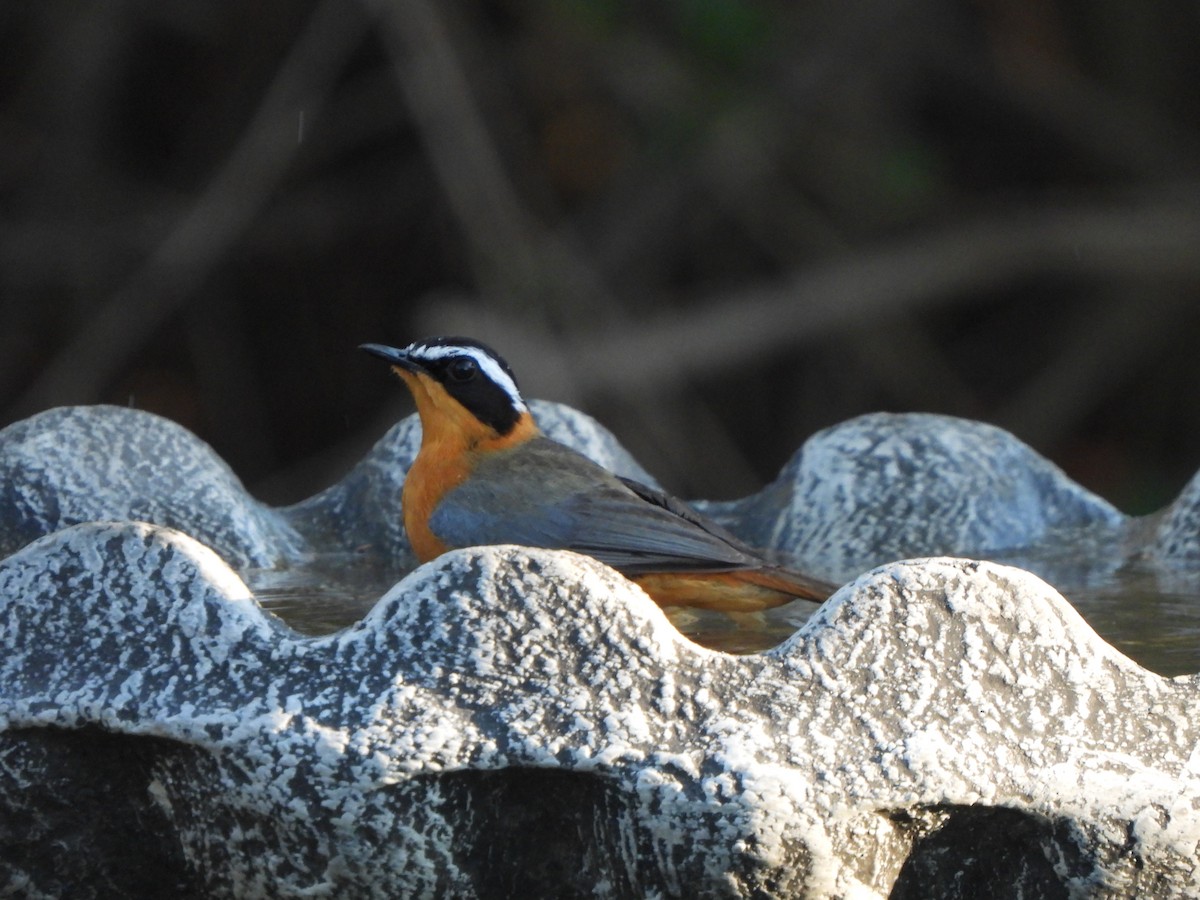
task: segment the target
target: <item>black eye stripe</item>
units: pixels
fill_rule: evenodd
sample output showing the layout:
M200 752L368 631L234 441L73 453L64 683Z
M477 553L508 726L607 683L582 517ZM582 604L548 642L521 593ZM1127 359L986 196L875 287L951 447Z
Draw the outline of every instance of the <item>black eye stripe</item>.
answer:
M467 339L435 338L410 345L409 352L428 374L442 385L446 392L478 420L502 435L508 434L527 411L517 388L515 377L506 362L494 352L481 343Z

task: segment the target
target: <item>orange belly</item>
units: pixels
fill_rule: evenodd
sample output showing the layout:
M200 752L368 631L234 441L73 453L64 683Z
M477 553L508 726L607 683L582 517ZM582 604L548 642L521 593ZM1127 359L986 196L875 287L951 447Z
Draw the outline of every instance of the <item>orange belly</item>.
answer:
M635 576L633 580L660 606L685 606L729 612L754 612L779 606L796 599L796 595L747 581L740 572L726 573L666 573Z
M476 419L462 406L449 399L444 390L431 382L428 376L396 370L412 391L421 417L423 433L420 451L405 478L401 499L405 529L415 554L422 563L432 560L451 548L437 537L429 527L430 518L445 495L466 481L470 476L480 456L520 444L538 434L537 426L528 412L524 413L508 434L498 435Z

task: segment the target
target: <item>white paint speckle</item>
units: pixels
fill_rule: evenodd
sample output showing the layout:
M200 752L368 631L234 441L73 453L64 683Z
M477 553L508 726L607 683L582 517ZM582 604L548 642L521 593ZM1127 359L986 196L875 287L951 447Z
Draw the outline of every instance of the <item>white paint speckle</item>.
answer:
M1145 671L1103 642L1055 591L1030 574L999 566L936 558L889 564L844 588L778 650L748 660L704 650L681 638L644 593L601 564L570 554L502 547L459 551L421 568L393 588L356 626L326 638L303 638L263 614L227 560L275 557L283 515L241 505L233 538L215 517L200 530L226 541L219 555L161 524L80 524L39 539L0 563L0 722L5 729L96 726L132 736L151 735L195 747L206 767L191 775L186 761L149 787L155 804L176 819L186 851L251 894L366 894L385 881L409 894L466 891L456 852L462 826L460 773L553 768L603 780L619 820L593 823L668 892L752 893L755 877L807 896L886 897L912 840L889 816L982 803L1021 811L1039 821L1074 821L1096 867L1094 882L1117 892L1156 883L1180 898L1200 894L1195 856L1200 837L1197 679L1163 679ZM792 510L764 527L790 547L822 554L831 571L861 559L829 523L830 508L856 516L872 475L905 481L918 497L964 506L969 517L901 516L876 533L873 553L917 539L983 541L1017 524L1034 532L1059 515L1115 522L1102 503L1064 485L1020 449L980 427L948 428L934 447L986 480L1002 469L995 458L973 459L983 439L1002 443L1000 462L1028 465L1055 485L1046 509L1024 483L1014 484L1009 508L982 494L959 499L912 464L919 431L910 420L884 441L870 438L882 418L825 435L789 470L798 503L822 497L823 523ZM209 856L216 845L190 821L238 811L219 844L233 866ZM92 472L115 473L111 458L97 454ZM1131 840L1143 865L1139 871L1123 864ZM17 484L18 503L35 503L37 492ZM309 872L296 863L310 853L324 861ZM27 445L59 453L42 435ZM248 502L230 487L220 502ZM371 538L395 534L381 523Z

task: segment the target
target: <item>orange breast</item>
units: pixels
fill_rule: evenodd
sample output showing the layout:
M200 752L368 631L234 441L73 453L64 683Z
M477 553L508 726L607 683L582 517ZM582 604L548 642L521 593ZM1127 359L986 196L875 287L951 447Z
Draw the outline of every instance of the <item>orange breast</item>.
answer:
M463 482L471 473L470 459L465 454L445 452L444 448L424 446L405 479L402 494L402 504L405 529L418 560L425 563L450 549L429 529L429 519L443 496Z
M450 549L429 527L429 520L444 496L471 476L477 461L481 456L530 439L539 433L529 413L524 414L510 433L501 436L482 424L448 396L442 388L426 376L398 371L413 393L421 417L423 434L420 452L406 476L402 492L402 505L405 529L418 560L425 563Z

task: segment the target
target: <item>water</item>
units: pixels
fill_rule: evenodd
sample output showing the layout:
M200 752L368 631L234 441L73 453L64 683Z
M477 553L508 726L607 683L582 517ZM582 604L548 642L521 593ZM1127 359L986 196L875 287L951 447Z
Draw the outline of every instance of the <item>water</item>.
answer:
M1153 574L1134 569L1120 573L1113 583L1068 593L1068 597L1092 627L1119 650L1148 669L1167 676L1188 675L1200 672L1200 581L1193 572L1184 580L1173 579L1165 582Z
M368 613L397 580L379 558L370 554L339 553L314 555L301 566L279 569L254 569L242 574L262 607L280 618L291 628L305 635L320 635L332 633L353 624Z
M1080 560L1118 560L1114 547L1076 546L1053 552L1013 554L996 560L1031 570L1057 588L1104 639L1146 668L1166 676L1200 673L1200 568L1169 570L1140 563L1091 565ZM333 554L316 558L301 568L249 571L245 577L262 605L300 633L315 635L331 633L358 621L397 580L379 560L360 554ZM668 609L668 616L684 635L704 646L739 654L759 652L779 644L800 627L817 608L815 604L798 602L762 613L731 616L704 610Z

